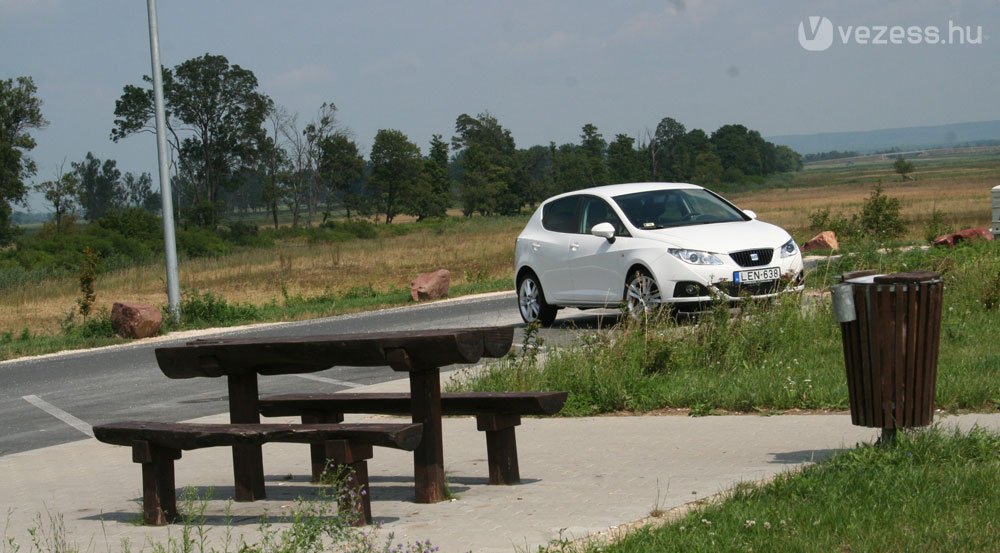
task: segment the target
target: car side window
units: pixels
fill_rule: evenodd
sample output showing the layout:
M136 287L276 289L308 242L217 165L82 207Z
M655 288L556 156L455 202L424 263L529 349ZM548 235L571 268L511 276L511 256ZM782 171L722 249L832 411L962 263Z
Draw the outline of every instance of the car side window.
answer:
M570 196L550 202L543 207L542 214L542 224L545 229L553 232L570 233L576 233L578 229L576 209L579 200L579 196Z
M615 212L603 199L595 197L585 196L581 203L580 218L580 225L576 232L583 234L589 234L595 225L606 222L611 224L615 229L616 236L627 236L627 232L622 222Z

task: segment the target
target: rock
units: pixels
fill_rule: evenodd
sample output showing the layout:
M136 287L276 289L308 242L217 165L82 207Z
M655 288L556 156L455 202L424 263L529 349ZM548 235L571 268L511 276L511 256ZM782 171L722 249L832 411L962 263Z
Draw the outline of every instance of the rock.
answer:
M811 239L802 246L802 251L827 250L835 250L839 249L839 244L836 236L833 231L824 231Z
M146 338L159 334L162 322L162 314L160 309L149 305L137 303L115 302L111 312L111 323L115 333L124 338Z
M991 232L988 228L978 227L976 228L969 228L953 233L940 236L933 240L933 245L938 246L943 246L952 247L963 241L984 240L993 240L993 236Z
M411 284L411 298L415 301L431 300L444 298L448 296L450 285L450 271L442 269L433 272L420 274Z

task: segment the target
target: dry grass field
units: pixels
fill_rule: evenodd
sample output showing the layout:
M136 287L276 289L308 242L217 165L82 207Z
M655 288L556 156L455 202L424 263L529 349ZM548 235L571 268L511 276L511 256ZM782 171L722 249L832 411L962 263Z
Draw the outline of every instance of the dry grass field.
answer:
M211 293L228 301L261 304L281 300L284 294L309 296L369 286L375 290L406 289L418 273L443 268L451 270L453 284L511 277L514 240L524 223L525 218L471 219L436 230L420 230L405 235L329 244L309 244L305 240L289 241L272 248L249 250L216 259L181 260L181 289ZM891 169L891 162L845 166L826 164L819 168L810 167L787 180L788 186L725 194L741 207L755 210L760 218L787 227L799 240L810 239L809 213L827 207L835 214L857 213L875 183L881 180L887 195L901 199L904 219L909 223L909 240L922 240L922 228L935 209L942 213L946 224L959 228L990 225L990 189L1000 184L1000 153L969 158L916 160L915 180L903 182ZM63 279L0 291L0 332L20 333L25 327L35 334L58 333L59 324L75 306L80 293L76 279ZM161 264L100 275L96 285L98 309L119 300L165 304L165 272Z

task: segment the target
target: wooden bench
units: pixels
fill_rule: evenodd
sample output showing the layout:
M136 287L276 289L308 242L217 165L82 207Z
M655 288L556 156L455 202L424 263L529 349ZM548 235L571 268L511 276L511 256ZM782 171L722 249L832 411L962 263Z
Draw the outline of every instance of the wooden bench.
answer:
M160 369L169 378L225 377L228 386L230 423L260 423L258 375L304 374L334 367L389 367L394 371L407 373L412 399L411 422L422 424L422 440L413 453L415 501L419 503L433 503L444 499L444 455L441 432L440 387L440 368L457 363L476 363L483 357L501 357L510 350L514 327L487 327L311 336L207 339L194 341L182 346L157 348L155 352ZM234 446L235 497L237 501L251 501L265 497L261 446L254 444L239 444Z
M422 428L420 424L203 424L127 421L94 426L93 433L101 442L132 447L132 462L142 463L143 519L146 524L163 525L178 519L175 488L174 461L181 458L181 451L220 446L257 445L269 442L324 444L326 451L334 462L352 467L346 483L360 501L342 498L341 508L356 508L355 524L360 525L372 522L366 461L372 457L372 445L413 451L421 442Z
M490 484L517 484L520 480L515 433L515 427L521 424L521 415L553 415L563 408L568 392L461 392L463 393L441 393L441 410L443 415L476 415L478 430L486 433ZM405 393L328 393L271 395L259 399L260 413L266 416L302 416L302 423L342 423L344 413L366 413L404 415L412 413L411 396ZM327 460L334 451L322 444L313 444L311 450L313 479L317 479L324 469Z

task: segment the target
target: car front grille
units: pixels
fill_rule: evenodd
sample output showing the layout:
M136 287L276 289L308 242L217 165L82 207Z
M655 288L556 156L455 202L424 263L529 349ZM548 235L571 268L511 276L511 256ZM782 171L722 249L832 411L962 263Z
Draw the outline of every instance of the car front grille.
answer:
M782 290L786 283L780 280L755 283L744 283L724 282L716 283L716 287L731 297L752 296L750 297L775 294Z
M773 256L773 249L754 249L730 253L729 256L739 265L743 267L751 267L764 266L769 264Z

